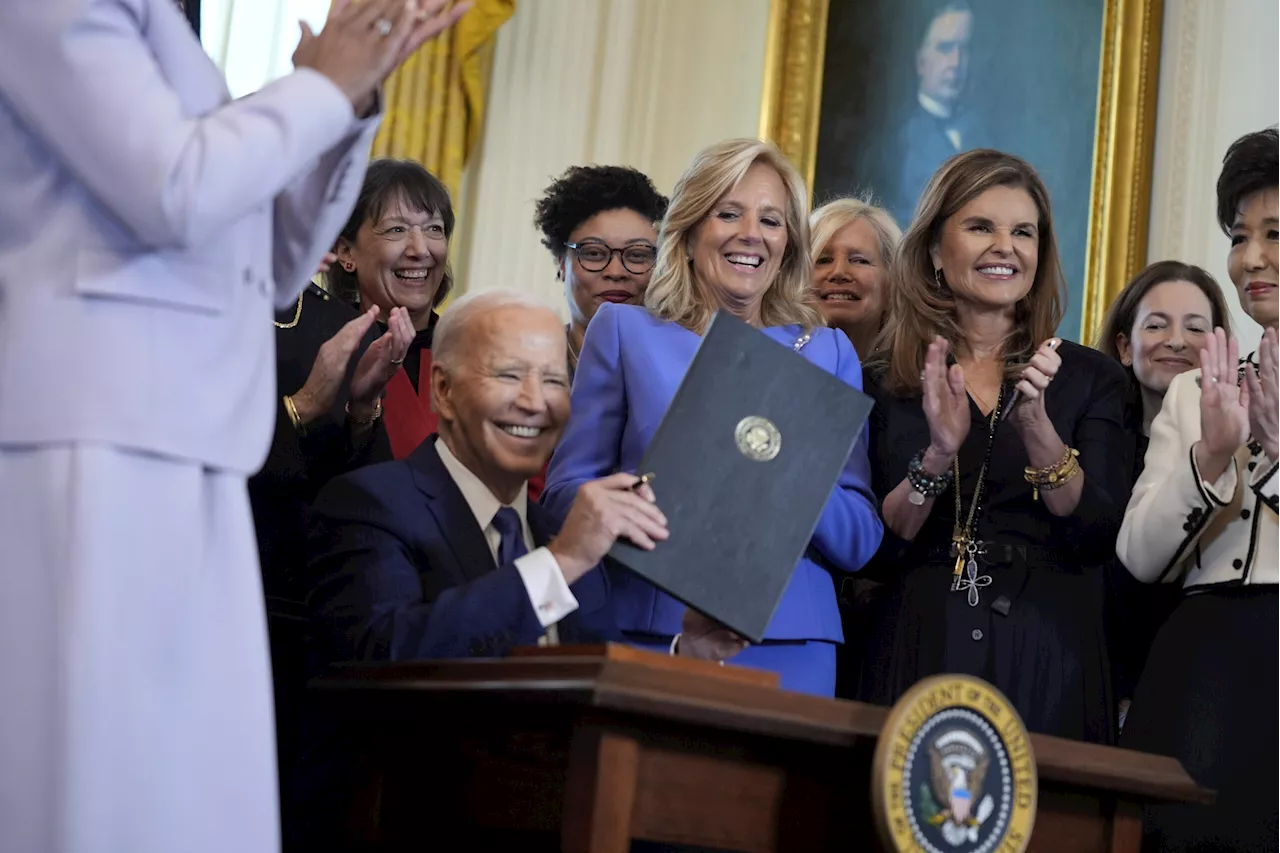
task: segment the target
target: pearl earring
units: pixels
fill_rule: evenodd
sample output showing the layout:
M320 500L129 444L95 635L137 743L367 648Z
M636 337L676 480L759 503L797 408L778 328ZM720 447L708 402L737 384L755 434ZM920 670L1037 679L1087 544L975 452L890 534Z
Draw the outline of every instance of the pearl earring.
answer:
M941 290L944 286L941 277L941 268L934 268L935 284L937 289Z

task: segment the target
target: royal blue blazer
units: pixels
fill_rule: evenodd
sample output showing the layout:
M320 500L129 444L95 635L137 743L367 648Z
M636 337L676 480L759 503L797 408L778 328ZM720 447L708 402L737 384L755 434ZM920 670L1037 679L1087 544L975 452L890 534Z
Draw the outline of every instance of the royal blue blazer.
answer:
M581 483L620 471L634 471L675 394L702 338L674 323L657 318L643 307L603 304L589 325L572 387L572 415L551 461L542 501L556 516L565 516ZM766 632L766 640L843 642L836 592L838 575L859 570L875 554L884 532L871 489L865 427L824 509L806 554L797 564L783 598ZM669 639L679 632L685 606L632 573L620 569L609 573L618 625L627 634ZM801 355L861 391L861 363L845 333L818 327ZM791 346L802 333L798 326L767 328L763 332L783 346ZM807 401L796 398L794 405L804 407Z

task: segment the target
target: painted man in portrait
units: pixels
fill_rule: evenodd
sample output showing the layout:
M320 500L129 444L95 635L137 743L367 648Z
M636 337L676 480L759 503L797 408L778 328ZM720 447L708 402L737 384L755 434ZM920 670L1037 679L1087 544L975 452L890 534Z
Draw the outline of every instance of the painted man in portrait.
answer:
M918 85L908 116L895 134L885 162L885 185L878 189L887 206L904 229L909 223L918 198L925 185L941 163L954 154L981 145L975 138L979 131L971 115L964 113L963 102L970 58L970 43L974 26L974 14L965 0L952 0L937 8L926 27L915 56Z

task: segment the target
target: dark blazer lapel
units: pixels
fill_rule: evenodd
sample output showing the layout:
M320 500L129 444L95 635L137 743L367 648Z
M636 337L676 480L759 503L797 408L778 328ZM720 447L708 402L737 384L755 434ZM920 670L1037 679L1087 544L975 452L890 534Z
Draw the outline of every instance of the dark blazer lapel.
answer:
M413 472L415 483L427 500L427 506L437 522L441 534L453 552L466 579L472 580L497 569L483 533L465 499L450 475L434 445L439 438L433 436L418 447L407 459Z

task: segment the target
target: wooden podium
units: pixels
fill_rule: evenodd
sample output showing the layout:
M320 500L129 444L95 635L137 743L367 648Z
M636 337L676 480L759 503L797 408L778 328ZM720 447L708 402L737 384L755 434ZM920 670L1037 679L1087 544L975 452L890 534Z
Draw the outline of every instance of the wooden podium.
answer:
M636 838L752 853L882 850L872 810L870 762L888 709L779 691L774 674L666 657L618 645L561 649L494 659L341 667L313 683L313 697L343 722L345 743L358 750L368 774L356 814L360 848L373 850L562 851L566 853L625 853ZM1204 803L1212 800L1172 759L1033 734L1039 781L1038 809L1029 851L1139 851L1139 803L1152 800Z

